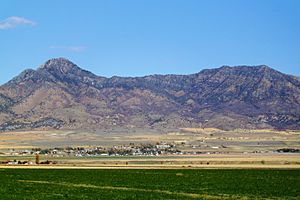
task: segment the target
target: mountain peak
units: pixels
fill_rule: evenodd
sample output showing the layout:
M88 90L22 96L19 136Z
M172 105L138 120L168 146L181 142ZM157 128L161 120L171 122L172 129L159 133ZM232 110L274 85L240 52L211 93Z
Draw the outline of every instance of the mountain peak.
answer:
M47 77L51 77L52 81L72 82L75 84L81 83L85 83L90 82L86 80L95 79L99 78L98 77L92 73L81 68L69 60L65 58L54 58L49 60L42 65L38 68L37 72Z
M79 69L79 67L75 64L69 60L65 58L53 58L44 63L39 69L44 70L42 69L49 71L47 70L53 71L53 70L57 71L58 70L63 73L67 73L73 69Z

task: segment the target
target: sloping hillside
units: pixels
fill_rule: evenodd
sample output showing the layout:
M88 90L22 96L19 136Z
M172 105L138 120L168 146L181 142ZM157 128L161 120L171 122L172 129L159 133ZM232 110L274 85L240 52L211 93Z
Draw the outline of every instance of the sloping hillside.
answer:
M167 128L190 127L214 127L223 129L250 128L300 129L300 83L299 78L284 74L265 66L244 66L232 67L224 66L220 68L204 70L198 73L189 75L154 75L142 77L115 77L109 78L101 77L80 68L73 63L63 58L49 60L36 70L26 70L19 75L0 87L0 130L5 131L19 129L48 128L71 129L105 129L113 126L124 127L152 127Z

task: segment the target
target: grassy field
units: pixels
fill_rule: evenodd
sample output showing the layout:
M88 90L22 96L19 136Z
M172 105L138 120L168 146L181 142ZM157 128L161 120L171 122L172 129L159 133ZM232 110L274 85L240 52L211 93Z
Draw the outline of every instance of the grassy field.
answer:
M126 170L114 169L110 170L66 169L0 169L0 198L3 199L111 199L300 199L300 170L249 170L245 169L239 170L228 170L214 169L204 170L182 169L174 170L168 169L154 170L130 169Z

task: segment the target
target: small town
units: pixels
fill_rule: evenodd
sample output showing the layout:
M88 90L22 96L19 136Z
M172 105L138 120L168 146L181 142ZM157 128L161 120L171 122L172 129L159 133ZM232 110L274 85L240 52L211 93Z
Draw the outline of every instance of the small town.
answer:
M212 154L227 154L230 152L222 151L217 151L219 147L211 146L212 151L201 151L194 146L195 145L190 146L192 150L187 150L183 151L179 150L182 146L161 141L154 144L137 144L131 143L128 145L117 145L110 147L93 146L85 147L66 147L44 148L39 148L25 149L21 150L11 149L6 152L5 153L1 152L2 156L14 156L14 158L30 156L35 156L35 162L29 160L27 161L23 159L19 160L9 160L0 162L0 164L5 165L35 165L33 164L48 165L57 164L57 162L49 160L43 161L40 162L40 155L49 157L47 158L70 157L110 157L117 156L121 157L126 156L155 156L178 155L189 155ZM282 153L300 153L300 149L287 148L282 149L278 149L273 151L264 151L242 152L244 154L252 153L253 154L271 153L275 154Z
M154 145L152 144L144 144L136 145L132 143L128 145L122 145L110 147L109 148L105 147L68 147L64 148L60 147L41 149L43 148L38 148L19 150L12 149L5 153L2 153L2 155L9 156L17 156L15 157L24 156L29 156L36 155L36 162L28 161L19 161L15 159L11 161L9 160L0 162L0 164L15 165L21 165L44 164L57 164L57 162L48 160L43 162L39 162L39 155L51 157L80 157L103 156L148 156L171 155L171 154L178 155L183 153L177 149L175 145L170 144L163 142Z

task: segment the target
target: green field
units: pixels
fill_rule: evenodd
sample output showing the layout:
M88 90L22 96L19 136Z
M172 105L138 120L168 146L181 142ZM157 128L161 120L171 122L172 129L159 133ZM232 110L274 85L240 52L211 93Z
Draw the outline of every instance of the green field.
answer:
M176 170L168 169L153 170L131 169L126 170L122 169L105 169L101 170L79 169L0 169L0 198L3 199L300 199L300 170L248 170L244 169L240 170L203 169L199 170L187 169Z

